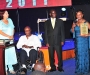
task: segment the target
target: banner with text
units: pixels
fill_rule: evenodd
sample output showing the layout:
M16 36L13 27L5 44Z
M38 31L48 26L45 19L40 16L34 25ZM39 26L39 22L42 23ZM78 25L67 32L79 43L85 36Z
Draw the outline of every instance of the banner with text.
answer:
M10 9L23 8L30 8L41 7L45 7L58 6L70 6L72 4L71 1L72 0L0 0L0 9Z

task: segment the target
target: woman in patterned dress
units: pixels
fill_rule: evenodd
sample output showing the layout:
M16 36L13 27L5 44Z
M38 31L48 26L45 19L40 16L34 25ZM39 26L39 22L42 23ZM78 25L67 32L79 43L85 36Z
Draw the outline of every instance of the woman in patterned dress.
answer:
M76 53L75 61L75 65L76 67L75 72L80 74L84 74L89 72L89 36L87 35L81 35L80 32L80 25L82 25L82 22L85 26L87 22L88 26L88 29L90 29L90 25L83 17L84 13L83 15L83 12L80 10L76 12L76 15L77 21L73 23L71 31L73 32L73 35L75 39L75 55Z

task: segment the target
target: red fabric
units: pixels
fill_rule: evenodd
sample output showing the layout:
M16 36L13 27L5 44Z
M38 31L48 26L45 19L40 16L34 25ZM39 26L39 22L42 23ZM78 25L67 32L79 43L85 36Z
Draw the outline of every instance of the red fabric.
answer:
M5 71L4 60L4 50L3 52L4 46L0 46L0 75L5 75Z

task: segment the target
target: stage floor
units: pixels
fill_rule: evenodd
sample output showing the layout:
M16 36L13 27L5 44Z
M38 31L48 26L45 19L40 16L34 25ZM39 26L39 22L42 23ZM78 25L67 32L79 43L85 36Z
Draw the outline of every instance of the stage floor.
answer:
M39 49L43 52L44 56L44 62L47 70L50 70L51 67L50 66L49 56L48 49L47 47L42 47ZM62 53L62 60L66 60L72 58L76 57L75 56L75 50L73 49L69 49L71 50L63 50ZM56 51L55 50L54 57L55 61L55 65L58 66L58 59Z
M63 66L64 72L54 71L56 72L48 72L47 75L79 75L81 74L77 74L73 73L75 72L75 59L73 57L72 59L64 60L63 62ZM26 75L30 75L31 72L29 70ZM90 73L86 74L83 75L90 75ZM7 75L11 75L13 74L9 74Z

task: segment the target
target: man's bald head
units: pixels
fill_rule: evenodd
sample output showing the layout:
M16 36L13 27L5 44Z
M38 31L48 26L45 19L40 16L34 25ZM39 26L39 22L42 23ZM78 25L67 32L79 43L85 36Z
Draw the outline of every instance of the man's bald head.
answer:
M34 71L29 75L45 75L47 74L41 71Z
M28 26L27 25L24 29L26 36L32 35L31 34L31 28Z
M28 26L27 25L24 29L24 30L29 29L31 30L32 29Z
M34 69L35 70L45 72L46 68L45 69L45 64L40 62L39 62L35 64Z

